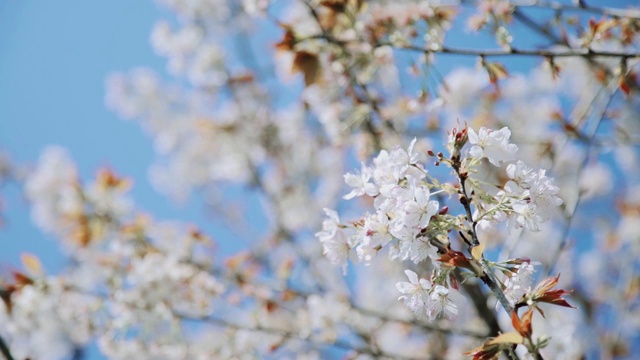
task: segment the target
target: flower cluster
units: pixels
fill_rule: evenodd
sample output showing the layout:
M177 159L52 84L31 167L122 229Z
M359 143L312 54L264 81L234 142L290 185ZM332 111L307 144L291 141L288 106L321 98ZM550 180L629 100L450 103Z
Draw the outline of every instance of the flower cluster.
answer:
M329 209L324 209L329 218L323 222L322 230L316 234L323 247L324 253L333 264L346 266L350 253L354 250L360 261L370 264L380 250L387 246L390 260L411 260L417 264L430 256L435 266L432 281L418 280L416 273L410 270L405 271L410 281L396 284L405 305L418 315L426 314L431 321L443 312L447 318L454 318L458 310L448 297L451 266L467 268L474 271L483 266L476 253L470 261L460 253L451 250L450 232L455 229L469 246L479 246L475 224L486 230L507 219L514 226L538 232L541 223L549 219L551 211L562 203L557 188L543 170L535 171L520 161L514 163L517 145L510 143L510 130L506 127L498 131L482 128L477 133L472 129L452 130L448 143L450 158L432 151L423 154L415 150L416 138L407 149L396 148L389 152L382 150L370 166L363 163L359 172L345 174L344 180L353 190L343 197L348 200L364 196L372 197L375 213L366 215L352 224L341 224L338 213ZM534 268L528 263L521 263L505 284L505 296L511 306L530 289L528 285ZM496 185L489 189L481 183L482 161L485 157L492 165L503 169L510 180L504 186ZM427 155L437 158L436 165L443 164L450 166L455 177L454 184L443 182L430 175L423 162ZM431 199L434 193L457 194L463 213L459 216L450 215L449 205L441 209L439 201ZM483 268L479 276L488 276ZM467 194L467 187L475 190ZM470 239L462 234L470 234Z
M485 157L495 166L500 166L505 162L511 161L515 160L517 146L510 143L511 131L505 127L498 131L493 131L482 127L477 134L473 129L469 129L468 134L468 138L469 142L472 146L469 151L469 155L479 159Z
M53 146L46 149L41 156L38 166L25 183L26 196L33 203L32 214L35 223L45 231L67 240L67 244L72 247L87 245L90 241L103 238L105 232L115 219L124 219L132 212L132 203L126 194L130 186L130 182L126 179L120 178L108 169L104 169L99 172L95 181L84 186L79 181L76 166L63 148Z
M439 207L438 201L432 200L429 185L426 181L427 173L420 161L422 155L414 151L415 138L407 150L397 148L389 152L383 150L373 161L373 166L369 167L363 164L359 173L346 173L345 182L354 189L343 198L348 199L365 195L374 197L375 213L367 215L352 228L340 227L338 215L334 211L326 209L332 220L323 222L323 231L316 234L323 244L325 253L334 263L344 264L347 259L347 253L350 249L355 248L358 258L369 264L379 251L393 241L392 247L393 257L404 260L409 258L416 263L428 258L430 248L427 238L423 232L427 229L433 216L437 214Z
M92 339L97 339L103 352L118 357L126 353L126 347L133 344L130 334L148 330L151 338L141 348L158 346L166 340L166 325L178 326L173 332L172 341L180 341L182 330L178 327L181 316L201 317L210 314L216 301L226 288L208 269L211 259L202 259L201 246L209 240L196 229L177 226L169 223L154 223L141 213L132 219L133 206L126 194L130 183L107 169L99 171L94 181L83 184L77 175L75 165L62 148L47 149L26 183L27 194L34 205L33 218L44 230L58 236L69 248L76 266L59 276L45 276L39 261L33 256L23 256L24 265L31 275L15 272L11 283L0 283L0 291L3 301L0 305L0 321L3 325L1 336L7 337L18 356L51 359L64 358L76 348L83 346Z
M425 314L432 321L441 315L452 320L456 318L458 311L457 307L448 297L449 289L441 285L436 285L432 286L426 279L419 279L416 273L410 270L404 270L410 282L397 282L396 287L403 295L398 299L404 301L405 305L417 315L422 316Z
M511 304L512 306L523 297L522 296L531 291L532 276L535 270L534 266L530 263L525 262L517 266L517 272L510 277L509 276L505 282L505 295Z
M510 180L504 187L504 193L513 199L511 205L513 209L513 213L512 217L515 227L525 228L532 231L539 231L541 223L549 220L555 208L562 205L563 201L557 196L559 192L559 188L553 184L553 179L547 177L545 170L535 171L527 166L520 160L515 164L510 164L507 168L507 173Z
M68 290L71 285L61 277L38 278L32 279L22 276L10 296L3 296L0 306L0 322L3 326L0 333L10 341L13 355L17 358L59 359L64 358L76 348L84 346L90 341L96 322L94 317L101 305L100 301L92 296Z

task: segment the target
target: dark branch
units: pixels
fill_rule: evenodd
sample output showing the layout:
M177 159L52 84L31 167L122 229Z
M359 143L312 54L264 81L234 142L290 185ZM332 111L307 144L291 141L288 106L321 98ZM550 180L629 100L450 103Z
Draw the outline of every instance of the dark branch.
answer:
M398 45L391 43L380 43L381 46L385 45L404 50L416 51L429 54L449 54L467 56L489 57L506 56L518 56L541 57L553 58L558 57L583 57L588 58L597 57L630 58L640 58L640 52L625 52L583 49L517 49L513 48L507 49L477 49L459 48L444 46L438 48L432 49L411 45Z
M14 358L12 355L7 343L6 342L2 336L0 336L0 353L4 356L6 360L14 360Z

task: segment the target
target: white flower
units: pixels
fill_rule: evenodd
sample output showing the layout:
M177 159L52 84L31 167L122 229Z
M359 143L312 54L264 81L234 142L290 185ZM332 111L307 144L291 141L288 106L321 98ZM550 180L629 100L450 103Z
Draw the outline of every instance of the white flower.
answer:
M328 208L323 209L328 218L329 219L325 219L322 224L322 230L314 235L322 241L323 238L327 238L334 237L336 232L338 231L340 222L339 217L336 211Z
M66 219L83 211L83 203L75 186L77 174L77 169L66 150L58 146L49 146L42 152L36 168L27 178L25 182L25 190L26 196L32 203L32 211L31 215L35 223L45 231L55 233L63 233L66 228Z
M545 170L534 171L519 160L515 165L511 163L507 168L507 174L512 180L505 185L505 192L520 197L512 205L514 216L512 219L516 228L526 228L532 231L540 231L539 225L545 221L549 220L555 208L561 205L563 202L557 195L559 192L559 188L553 184L553 179L547 177Z
M425 239L416 239L411 243L411 247L409 251L411 260L416 264L424 260L430 256L434 259L436 259L437 249L429 244L429 242Z
M364 226L365 235L364 237L366 242L371 244L373 246L384 246L393 238L389 232L389 219L386 214L381 212L377 212L377 213L366 218Z
M470 155L477 158L487 157L490 162L496 166L501 166L503 162L511 161L515 160L515 154L518 148L515 144L510 144L509 141L511 135L511 131L506 127L505 127L498 131L494 131L482 127L477 134L473 129L468 129L468 134L469 142L473 145L469 152Z
M410 282L400 282L396 283L396 287L403 295L398 298L398 300L403 300L405 305L417 315L422 315L425 310L425 301L428 297L428 292L431 287L430 283L424 279L419 279L416 273L410 270L406 270L404 271Z
M270 0L243 0L242 3L244 11L249 15L255 17L265 14L269 5Z
M396 256L401 260L405 260L413 256L413 245L416 240L416 236L418 235L418 229L414 228L410 228L406 226L400 222L394 224L392 231L393 236L399 239L398 252L393 254L392 258Z
M534 180L535 176L533 169L528 167L523 161L519 160L514 164L508 164L506 171L508 176L511 180L504 186L506 190L512 193L520 193L520 192L530 188L530 183Z
M545 175L545 170L540 169L535 180L531 185L529 192L529 194L531 201L535 206L537 210L540 214L544 221L548 220L554 208L562 205L563 201L557 196L559 192L559 188L553 184L553 179L549 178Z
M23 286L10 294L11 312L4 301L0 301L0 324L2 324L2 334L16 359L24 359L29 358L50 360L65 358L69 358L74 348L82 347L91 340L95 326L95 310L101 306L100 301L92 296L69 290L70 286L62 278L54 277L43 278L35 283Z
M438 201L430 201L430 190L425 186L421 186L414 189L414 199L406 202L403 207L406 212L404 220L406 226L411 227L426 228L430 221L431 217L437 213L439 205Z
M379 191L378 186L368 181L371 179L372 172L370 168L368 168L363 162L360 173L352 174L353 173L348 173L344 175L344 179L346 184L353 188L351 192L344 196L343 198L348 200L353 198L359 196L366 194L370 196L374 196L378 195Z
M505 296L512 306L524 295L531 290L531 278L535 270L534 266L529 263L521 263L516 274L508 278L505 282L506 287L504 293Z
M127 197L122 189L117 189L110 187L106 187L96 182L86 186L85 195L87 199L92 205L97 214L110 216L114 218L122 218L131 212L134 206L132 201Z
M441 285L435 285L431 290L427 305L426 303L427 310L426 310L428 318L432 321L436 319L441 314L451 320L455 319L458 314L457 306L448 297L449 289Z
M396 186L398 178L394 177L394 172L395 167L391 160L389 153L385 150L381 150L377 157L373 159L374 169L373 174L374 182L380 186L392 184Z
M411 182L415 182L425 177L425 170L417 167L421 154L413 152L416 140L414 139L410 145L408 152L401 148L397 147L389 153L383 149L373 161L374 167L373 174L374 182L382 188L386 185L397 185L398 181L406 177L410 178Z
M424 154L423 154L419 152L414 152L414 148L418 138L414 138L411 142L409 146L407 151L409 158L409 163L414 165L419 163L420 162L424 161Z
M396 185L398 181L404 177L409 158L408 154L403 149L396 149L390 153L383 149L373 161L375 167L373 173L374 180L379 186L390 185Z
M325 208L324 211L329 218L324 220L322 226L322 231L315 234L315 235L323 245L323 253L329 260L332 264L342 266L344 272L346 272L346 267L351 245L349 241L349 238L345 232L340 226L340 221L337 212L333 210Z
M525 201L518 201L512 205L515 215L515 225L514 223L515 228L525 228L531 231L539 231L540 229L539 224L545 221L532 203Z
M126 278L128 287L124 290L117 292L115 298L120 305L135 304L141 312L145 313L151 317L164 316L164 311L171 308L183 313L203 316L211 312L213 303L217 295L224 291L224 285L207 272L191 264L179 262L177 258L160 253L150 253L141 258L134 258L131 263L131 267Z
M357 250L358 258L366 263L369 263L381 248L388 244L394 237L390 234L389 223L389 218L384 212L379 211L374 215L370 215L366 218L361 237L362 241Z

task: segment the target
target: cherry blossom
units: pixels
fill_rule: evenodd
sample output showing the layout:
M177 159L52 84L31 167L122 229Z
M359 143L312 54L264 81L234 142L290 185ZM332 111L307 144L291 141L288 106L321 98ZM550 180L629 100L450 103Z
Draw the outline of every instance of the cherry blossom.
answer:
M477 134L472 128L468 131L469 142L473 145L470 150L470 155L477 158L486 157L494 166L500 166L505 162L511 161L515 160L515 154L517 150L517 145L509 143L511 132L506 126L498 131L492 131L482 127Z
M409 280L409 282L397 282L396 287L403 295L398 298L398 300L403 300L406 306L416 314L420 314L426 311L426 303L427 299L430 299L429 290L431 289L431 285L426 279L419 279L417 274L410 270L405 270L405 273Z
M524 263L518 266L517 272L505 281L505 295L512 305L521 299L522 296L531 290L532 276L535 270L534 266L530 263Z
M432 321L441 315L447 318L452 320L456 318L458 314L458 310L456 305L448 298L449 289L441 285L436 285L432 290L427 303L427 315Z
M349 237L341 227L338 215L334 210L324 209L325 212L329 218L323 221L322 227L322 231L315 234L323 246L323 254L327 256L334 265L341 265L345 270L351 247Z

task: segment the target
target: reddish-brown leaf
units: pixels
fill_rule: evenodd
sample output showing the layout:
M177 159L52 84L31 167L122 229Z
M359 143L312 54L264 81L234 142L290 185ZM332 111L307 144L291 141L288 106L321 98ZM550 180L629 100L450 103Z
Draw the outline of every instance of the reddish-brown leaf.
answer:
M572 308L576 308L568 303L562 296L570 293L571 292L560 289L556 289L558 290L549 291L545 293L540 297L535 299L536 301L546 303Z
M472 268L468 258L462 253L457 251L454 251L448 248L446 253L441 255L439 259L438 259L441 263L456 267L466 268L471 270Z
M627 83L626 77L621 76L618 82L620 90L626 95L629 95L630 91L630 87L628 81Z
M538 294L542 294L548 291L557 285L559 278L560 274L559 274L555 277L550 277L544 280L537 285L533 292L533 293Z
M487 71L491 83L496 85L499 80L508 76L508 73L505 67L500 63L494 62L492 63L484 63L484 66Z
M597 22L597 23L590 21L590 25L594 34L603 33L613 28L618 25L618 20L614 19L604 19Z
M522 336L516 332L510 332L508 333L501 334L496 337L489 339L482 345L464 354L468 356L472 356L474 360L490 360L497 359L500 352L505 346L510 346L518 344L522 344L524 340Z
M13 275L16 285L16 286L20 287L22 286L29 285L33 284L33 280L25 274L15 271L14 270Z
M632 73L628 73L630 74L624 75L619 77L618 82L619 87L622 92L627 96L631 93L631 91L635 84L636 80L636 74Z
M473 357L473 360L491 360L498 359L498 355L500 352L500 347L495 345L489 345L483 344L483 345L465 353L465 355Z
M279 43L275 44L275 49L282 51L292 51L297 41L291 27L285 24L281 24L280 27L282 27L285 31L283 38Z
M8 314L11 314L12 310L12 305L11 296L14 291L17 289L13 286L8 286L5 288L0 288L0 299L5 303L6 309Z
M560 273L555 277L550 277L544 280L536 286L532 293L531 298L536 302L549 303L555 305L567 307L576 308L569 304L562 296L570 293L571 292L562 289L550 290L557 285L559 279Z
M300 51L295 53L292 69L293 72L300 72L304 75L305 86L309 86L316 82L320 79L321 72L321 68L320 61L317 55L315 54L304 51Z
M529 308L529 310L523 315L521 321L522 329L521 336L529 338L532 334L532 322L533 308Z
M454 273L452 271L449 276L449 280L451 287L455 289L455 290L459 290L459 283Z

